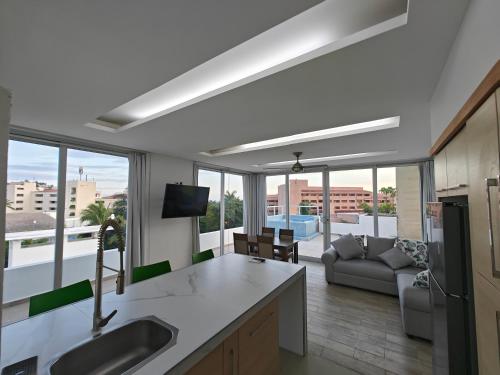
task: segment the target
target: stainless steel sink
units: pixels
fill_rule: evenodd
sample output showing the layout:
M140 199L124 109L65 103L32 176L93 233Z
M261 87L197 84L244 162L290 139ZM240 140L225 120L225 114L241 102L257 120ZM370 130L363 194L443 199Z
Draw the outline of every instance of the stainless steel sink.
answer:
M131 321L115 329L82 344L65 353L52 364L49 371L51 375L65 374L80 375L78 374L97 375L130 374L150 361L174 345L177 339L178 329L153 316L150 316Z

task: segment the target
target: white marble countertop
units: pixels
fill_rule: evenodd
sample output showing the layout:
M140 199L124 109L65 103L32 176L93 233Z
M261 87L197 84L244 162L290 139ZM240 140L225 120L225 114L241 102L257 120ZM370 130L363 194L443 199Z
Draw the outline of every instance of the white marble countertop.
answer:
M152 315L179 329L176 345L166 351L138 370L135 374L163 374L171 370L174 374L189 361L196 363L200 358L201 352L207 352L224 339L224 332L230 326L241 323L248 318L248 314L262 303L279 294L281 290L305 274L305 267L300 265L268 260L262 264L251 262L246 255L229 254L205 262L172 272L168 274L128 286L123 295L108 293L103 296L103 315L109 314L113 309L117 309L118 313L103 330L103 334L129 320ZM90 299L49 312L2 328L1 368L32 356L38 356L38 366L40 375L48 372L47 365L67 350L92 337L91 332L94 299Z

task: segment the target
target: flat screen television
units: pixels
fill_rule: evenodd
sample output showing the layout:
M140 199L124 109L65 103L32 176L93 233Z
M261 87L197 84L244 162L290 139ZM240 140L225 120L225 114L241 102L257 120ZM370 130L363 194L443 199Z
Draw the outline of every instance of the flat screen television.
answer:
M177 184L167 184L165 190L165 194L162 213L162 218L194 217L195 216L205 216L207 211L209 191L208 187L193 186Z

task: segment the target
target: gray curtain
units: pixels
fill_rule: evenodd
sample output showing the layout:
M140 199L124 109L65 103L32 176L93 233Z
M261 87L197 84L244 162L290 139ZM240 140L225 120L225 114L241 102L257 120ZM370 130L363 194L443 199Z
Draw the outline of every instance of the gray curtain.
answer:
M148 248L149 211L150 177L150 155L142 153L133 152L129 154L129 172L127 220L126 255L126 278L128 283L130 283L133 268L144 264L145 258L145 254Z
M434 162L431 160L422 162L419 163L420 177L420 187L422 211L422 237L424 241L427 241L427 225L426 206L428 202L432 202L436 200L435 191L434 168Z
M260 233L262 227L265 226L266 218L266 182L265 175L259 174L243 175L244 212L244 231L250 235L255 235Z
M200 245L199 224L199 217L193 217L192 220L192 253L198 253L200 250ZM194 164L193 167L193 185L197 186L198 184L198 175L199 169L198 165Z

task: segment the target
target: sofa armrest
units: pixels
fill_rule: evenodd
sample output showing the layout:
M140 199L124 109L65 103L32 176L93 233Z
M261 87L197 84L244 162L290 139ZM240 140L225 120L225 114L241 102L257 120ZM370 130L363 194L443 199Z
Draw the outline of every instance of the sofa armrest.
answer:
M335 263L339 256L338 255L337 251L332 247L331 247L328 249L322 254L321 259L322 263L326 265L331 265L334 263Z

